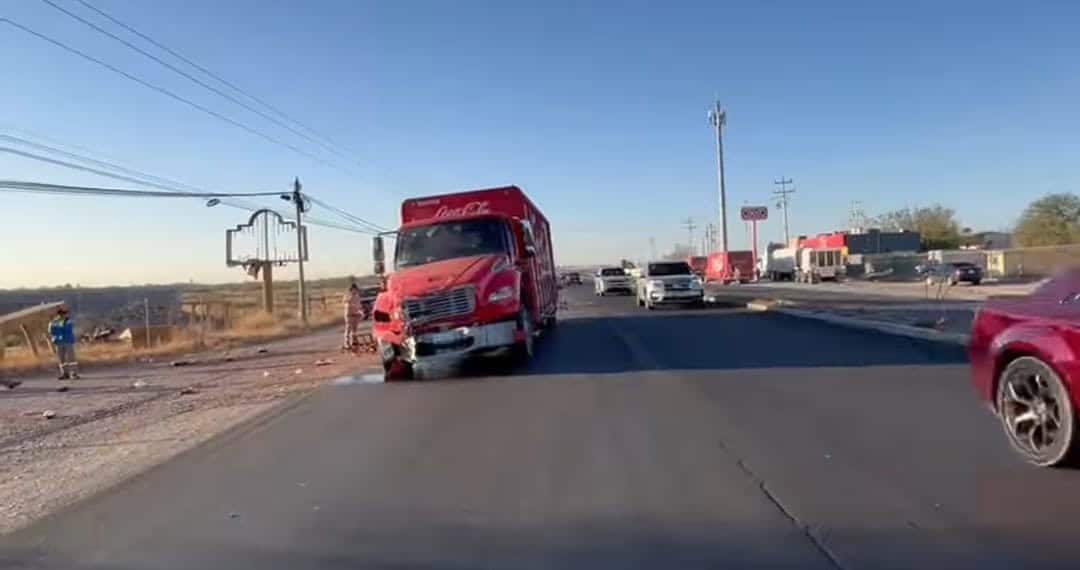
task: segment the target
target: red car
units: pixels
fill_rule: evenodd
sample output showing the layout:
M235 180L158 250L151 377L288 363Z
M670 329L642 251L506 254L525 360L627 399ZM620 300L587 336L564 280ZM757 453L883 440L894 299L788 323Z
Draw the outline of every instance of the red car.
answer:
M1028 296L990 299L979 310L974 321L969 347L974 382L979 395L999 417L1010 445L1030 463L1041 466L1069 464L1080 455L1080 436L1077 432L1077 411L1080 405L1080 269L1074 269L1047 280Z

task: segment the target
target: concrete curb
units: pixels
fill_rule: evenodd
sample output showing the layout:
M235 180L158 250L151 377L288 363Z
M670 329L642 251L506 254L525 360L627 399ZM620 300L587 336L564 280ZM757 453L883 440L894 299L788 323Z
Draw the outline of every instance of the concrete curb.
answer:
M968 342L968 335L961 333L950 333L907 325L825 314L817 312L799 309L772 307L762 303L753 302L746 305L748 309L759 311L771 311L795 317L816 320L840 326L862 330L869 330L882 333L911 338L960 346L966 346Z

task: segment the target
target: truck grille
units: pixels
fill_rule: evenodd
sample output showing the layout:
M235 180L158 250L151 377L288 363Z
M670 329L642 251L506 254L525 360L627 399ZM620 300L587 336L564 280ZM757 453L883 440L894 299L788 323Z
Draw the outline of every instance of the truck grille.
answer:
M665 289L679 290L688 289L690 288L690 280L683 279L679 280L672 280L665 283Z
M414 322L420 322L471 314L475 307L475 296L472 287L462 287L426 296L404 299L404 310L407 320Z

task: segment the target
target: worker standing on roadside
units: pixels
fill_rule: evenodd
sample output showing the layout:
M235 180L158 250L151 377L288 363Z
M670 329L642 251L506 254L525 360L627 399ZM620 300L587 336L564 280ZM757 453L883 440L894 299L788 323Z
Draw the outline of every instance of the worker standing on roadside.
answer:
M351 350L360 324L364 317L364 308L360 289L356 283L352 283L349 290L345 295L343 299L345 323L344 345L344 349Z
M79 378L75 349L75 340L74 324L69 316L67 307L60 307L57 311L56 317L50 322L48 330L58 362L59 372L58 379L62 380L75 379Z

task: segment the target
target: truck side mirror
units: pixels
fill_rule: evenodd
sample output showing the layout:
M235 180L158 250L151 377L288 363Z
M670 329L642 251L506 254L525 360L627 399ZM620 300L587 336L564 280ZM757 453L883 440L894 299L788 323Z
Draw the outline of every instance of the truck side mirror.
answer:
M524 253L526 258L531 258L535 257L536 253L536 248L532 245L526 245L524 249Z
M385 273L385 250L383 238L377 235L373 239L373 249L374 269L375 275L381 275Z

